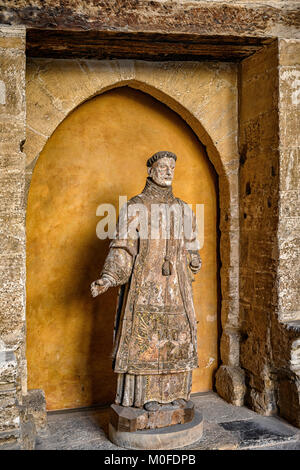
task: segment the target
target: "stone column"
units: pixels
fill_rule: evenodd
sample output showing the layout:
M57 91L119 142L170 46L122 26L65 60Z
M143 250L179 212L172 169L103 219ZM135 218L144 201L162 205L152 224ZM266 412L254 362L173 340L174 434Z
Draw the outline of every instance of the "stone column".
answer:
M26 341L25 310L25 217L24 196L25 156L22 150L25 140L25 27L18 27L0 26L0 189L1 193L0 204L0 444L6 448L32 448L34 444L34 426L23 404L23 397L27 391L25 348Z

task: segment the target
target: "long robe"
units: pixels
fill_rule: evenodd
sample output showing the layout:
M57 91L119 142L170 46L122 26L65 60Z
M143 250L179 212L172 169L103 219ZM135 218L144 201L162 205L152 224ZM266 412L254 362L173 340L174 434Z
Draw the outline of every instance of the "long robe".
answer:
M179 398L189 399L191 387L192 370L198 366L197 349L197 332L191 284L195 273L200 269L201 263L198 251L194 249L196 241L195 228L195 217L192 213L192 234L190 238L185 237L183 228L184 214L192 212L188 206L173 195L171 187L163 188L156 184L149 177L142 193L129 201L126 208L127 225L121 227L119 221L115 238L110 244L110 248L101 276L110 280L112 284L120 286L115 324L113 357L114 361L114 370L118 375L116 403L126 406L139 406L151 401L167 403ZM179 223L170 223L170 237L166 240L166 234L162 228L162 218L153 217L153 205L170 210L180 208L183 215ZM146 215L149 236L145 236L139 220L141 211ZM200 264L196 269L190 262L196 258ZM133 205L141 210L129 212Z

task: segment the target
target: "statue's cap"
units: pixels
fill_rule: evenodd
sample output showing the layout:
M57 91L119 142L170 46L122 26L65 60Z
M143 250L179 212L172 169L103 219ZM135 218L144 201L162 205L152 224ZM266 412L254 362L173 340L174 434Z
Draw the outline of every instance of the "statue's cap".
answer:
M147 167L151 167L155 162L162 158L172 158L176 161L177 160L177 156L173 153L169 151L159 151L152 155L147 161Z

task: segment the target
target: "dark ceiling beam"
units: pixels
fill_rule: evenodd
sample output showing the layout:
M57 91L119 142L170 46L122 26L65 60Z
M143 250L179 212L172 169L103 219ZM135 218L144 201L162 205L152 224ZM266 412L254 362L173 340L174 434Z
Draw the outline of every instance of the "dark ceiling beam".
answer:
M83 32L27 29L26 42L27 55L33 57L72 58L95 59L123 59L164 60L196 60L207 59L233 61L237 61L250 55L273 39L268 39L245 37L241 38L235 37L213 36L209 37L189 34L167 34L102 32L88 31Z

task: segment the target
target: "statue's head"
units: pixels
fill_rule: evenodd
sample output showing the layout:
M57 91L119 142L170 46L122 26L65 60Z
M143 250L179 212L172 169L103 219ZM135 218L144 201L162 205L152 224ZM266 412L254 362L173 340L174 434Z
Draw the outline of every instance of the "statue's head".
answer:
M174 175L175 165L177 158L175 154L171 152L167 151L161 151L156 153L149 158L147 162L148 174L157 185L164 187L171 186L173 179Z

